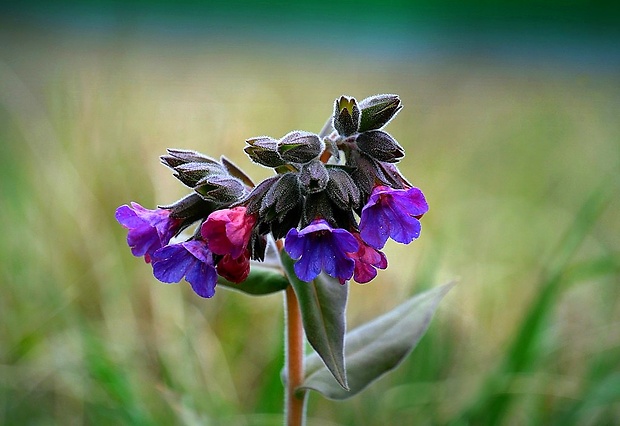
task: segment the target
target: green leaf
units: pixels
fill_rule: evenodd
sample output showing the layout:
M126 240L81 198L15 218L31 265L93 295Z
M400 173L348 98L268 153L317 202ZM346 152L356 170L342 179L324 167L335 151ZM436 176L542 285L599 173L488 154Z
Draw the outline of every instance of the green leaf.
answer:
M288 283L287 278L283 275L283 271L279 268L271 266L267 266L262 263L252 262L250 274L246 280L238 284L229 282L220 277L216 285L235 290L251 295L258 296L281 291L287 287Z
M339 386L343 389L348 389L344 358L344 337L346 330L346 305L348 294L348 284L341 285L338 280L322 273L312 282L304 282L298 279L293 268L294 262L284 250L281 254L282 263L299 302L305 334L309 342L316 352L317 362L324 366L326 373L331 377L335 378Z
M312 389L331 399L345 399L355 395L381 376L397 367L415 347L427 329L438 304L445 294L453 287L454 283L449 283L425 292L410 299L389 312L357 328L346 335L345 352L349 390L344 390L333 381L314 353L306 358L306 378L300 389Z

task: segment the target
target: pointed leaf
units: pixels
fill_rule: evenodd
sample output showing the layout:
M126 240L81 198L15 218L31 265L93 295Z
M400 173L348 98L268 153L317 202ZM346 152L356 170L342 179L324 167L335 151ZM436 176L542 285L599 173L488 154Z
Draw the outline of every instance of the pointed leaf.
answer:
M345 340L347 373L349 391L344 390L333 381L329 373L314 354L306 357L306 378L300 389L313 389L332 399L345 399L355 395L383 375L398 366L415 347L427 328L440 300L453 287L454 283L450 283L425 292L410 299L389 312L347 333Z
M251 188L255 186L252 180L237 166L224 156L221 156L220 160L222 164L230 174L240 180L246 185Z
M294 262L283 249L281 255L282 263L299 302L305 334L309 342L317 354L317 362L325 367L325 372L331 377L335 378L339 386L344 389L348 389L344 358L344 337L346 330L346 320L345 315L348 292L348 285L341 285L338 280L323 273L311 282L300 281L296 275L293 268Z
M217 285L242 292L250 295L259 296L281 291L285 289L288 284L288 280L283 274L282 270L276 267L270 266L266 266L262 263L252 262L250 273L247 279L240 284L232 283L220 277L219 276Z

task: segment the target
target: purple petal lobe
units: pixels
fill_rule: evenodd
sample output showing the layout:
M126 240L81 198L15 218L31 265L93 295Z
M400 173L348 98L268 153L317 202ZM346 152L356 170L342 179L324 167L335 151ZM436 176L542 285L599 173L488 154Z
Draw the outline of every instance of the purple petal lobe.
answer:
M184 276L193 263L195 258L188 252L184 248L181 244L178 244L165 247L156 251L152 257L153 275L160 281L166 283L178 283Z
M217 279L217 274L214 264L212 255L204 241L194 240L182 243L170 245L164 247L154 252L152 258L153 274L159 280L165 283L177 283L184 277L191 286L195 293L202 297L208 298L214 296Z
M285 240L285 250L294 259L298 259L294 266L295 272L299 279L306 282L312 281L324 270L328 275L346 281L352 277L354 269L354 261L347 256L348 251L358 251L358 242L352 234L343 229L334 229L324 220L316 220L300 231L292 228L288 233Z
M191 286L194 292L198 295L204 298L211 298L215 293L215 287L217 279L217 275L216 271L212 266L202 262L195 262L193 266L188 271L186 275L186 280Z
M378 249L384 246L389 237L398 242L407 244L420 236L421 226L418 218L428 211L428 205L423 194L419 189L414 187L407 189L394 189L384 186L377 186L373 190L367 203L362 210L360 224L360 235L365 242Z
M151 210L143 208L140 204L132 202L131 207L126 205L121 206L116 210L115 215L116 220L124 227L128 229L127 242L132 252L136 256L145 256L145 259L148 263L154 252L167 244L180 227L181 221L177 219L170 218L168 210L162 209Z
M299 235L297 229L293 228L286 234L285 240L285 247L286 252L290 255L292 259L299 259L304 252L305 246L305 239Z

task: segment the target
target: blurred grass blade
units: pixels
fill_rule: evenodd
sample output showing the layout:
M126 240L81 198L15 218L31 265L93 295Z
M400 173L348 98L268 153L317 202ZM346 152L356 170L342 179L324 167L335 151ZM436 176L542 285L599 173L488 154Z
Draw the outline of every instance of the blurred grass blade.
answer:
M308 341L323 361L326 367L342 389L348 389L344 355L344 337L346 330L346 306L348 295L348 284L341 285L338 280L322 273L313 281L308 283L299 280L294 271L294 262L284 250L281 255L284 268L292 285L299 302L304 330Z
M611 407L614 403L617 404L620 399L620 372L615 372L599 381L594 382L586 391L579 402L575 404L554 423L558 426L565 426L587 424L596 424L596 420L595 413L597 409L604 407Z
M114 416L118 417L117 421L129 425L151 425L155 424L149 418L137 399L125 370L112 360L104 343L95 333L85 327L82 333L86 356L86 367L91 379L104 391L107 401L98 402L102 410L111 410Z
M354 396L380 377L397 367L413 350L428 328L431 319L440 301L455 283L449 283L418 295L368 323L361 326L348 333L345 338L347 373L349 391L336 386L327 370L314 353L306 358L306 379L301 388L314 390L331 399L344 399Z
M564 274L572 257L578 249L610 201L615 185L608 181L595 190L583 204L563 236L546 267L541 273L540 292L527 311L498 371L491 373L474 402L461 418L470 424L500 424L507 412L514 396L508 392L511 374L522 372L534 366L540 357L540 343L544 334L544 327L562 289L565 281Z

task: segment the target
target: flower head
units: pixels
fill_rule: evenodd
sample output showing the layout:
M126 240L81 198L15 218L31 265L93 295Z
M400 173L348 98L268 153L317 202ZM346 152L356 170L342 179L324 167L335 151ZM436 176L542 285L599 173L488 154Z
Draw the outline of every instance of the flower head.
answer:
M387 257L380 251L390 237L399 243L409 243L420 235L420 218L428 209L424 194L410 184L398 169L397 164L405 155L405 150L384 128L402 108L399 96L391 94L380 94L358 101L348 95L335 100L333 115L319 134L298 130L290 132L278 139L266 136L247 139L245 151L253 162L272 169L276 174L255 184L246 173L223 156L218 160L192 150L170 148L160 159L192 193L172 204L149 211L135 202L116 209L116 220L128 230L127 242L135 256L144 256L146 263L153 263L153 274L162 282L179 282L184 276L198 295L209 298L213 295L218 276L237 284L249 278L251 262L262 261L274 254L267 251L268 241L275 241L277 246L284 240L284 249L295 260L294 269L299 280L311 281L323 272L344 283L352 278L360 284L374 280L379 270L387 268ZM198 224L192 238L180 244L170 244L171 238L194 224Z
M356 252L347 254L355 263L353 278L356 282L361 284L369 282L377 276L377 269L386 269L388 265L387 259L384 253L369 245L361 239L359 233L353 233L352 235L356 238L359 244L359 248Z
M127 237L127 242L134 256L144 256L147 263L151 261L151 258L154 252L167 244L175 233L179 230L182 220L171 218L169 210L163 209L150 210L143 207L140 204L132 202L131 207L127 205L120 206L115 213L115 218L121 225L129 230Z
M177 283L184 277L191 286L194 292L200 296L208 299L214 295L217 276L213 261L213 256L204 242L199 240L192 240L182 243L169 245L159 249L152 256L153 275L160 281L166 283Z
M428 211L428 205L423 194L418 188L412 187L408 189L395 189L385 186L376 186L373 190L366 205L362 208L360 224L360 235L365 242L378 249L383 247L389 237L400 243L407 244L419 237L421 226L418 219Z
M346 254L358 252L358 243L355 237L345 229L333 228L323 219L314 221L299 232L295 227L289 231L285 240L285 251L294 259L298 259L294 266L295 272L299 279L306 282L311 281L319 275L322 269L332 277L338 278L343 282L351 278L354 271L355 262Z

